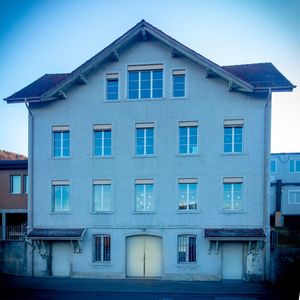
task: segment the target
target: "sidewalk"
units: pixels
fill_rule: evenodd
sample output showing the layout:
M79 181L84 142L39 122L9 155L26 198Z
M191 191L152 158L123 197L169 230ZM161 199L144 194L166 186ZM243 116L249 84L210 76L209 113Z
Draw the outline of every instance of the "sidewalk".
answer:
M146 279L126 279L120 280L98 279L57 278L50 277L46 278L36 278L6 275L0 275L0 287L2 291L6 291L20 289L45 290L89 292L140 293L161 293L159 294L177 293L207 295L237 295L241 296L261 295L267 296L278 295L278 291L269 284L258 282L230 281L215 282L183 281L173 281Z

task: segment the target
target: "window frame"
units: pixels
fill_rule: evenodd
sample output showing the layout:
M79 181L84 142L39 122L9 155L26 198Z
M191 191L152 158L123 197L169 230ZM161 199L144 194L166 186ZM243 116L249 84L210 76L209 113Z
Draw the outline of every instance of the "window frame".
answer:
M54 125L56 126L52 126L52 142L51 157L56 159L65 158L69 158L71 155L71 137L70 126L68 125ZM57 148L55 146L55 134L56 134L59 133L60 135L60 144L59 148ZM68 147L65 147L64 144L64 134L67 133L68 133ZM60 153L57 156L55 152L56 150L57 149L58 149ZM68 150L68 151L67 155L64 155L64 150Z
M300 173L300 159L294 158L292 159L290 159L289 168L289 173L295 174L296 173ZM297 167L299 164L299 168L297 171ZM293 163L293 167L291 166Z
M92 213L103 213L103 214L112 212L113 197L112 184L112 180L110 179L94 179L92 183ZM95 186L101 186L101 199L100 204L102 209L98 210L95 209ZM109 204L110 208L109 210L104 210L104 196L103 194L104 190L104 186L109 186L110 190L109 192L110 200L109 198L110 202Z
M154 122L150 122L146 123L136 123L135 126L135 156L139 157L143 157L154 156L155 154L155 126ZM148 141L149 135L147 134L147 130L150 130L151 128L153 132L152 136L152 140L153 142L151 146L151 144L147 144L147 139ZM138 153L139 143L138 144L138 139L140 139L142 138L143 142L143 153ZM143 130L143 137L139 137L138 136L138 130ZM147 153L147 150L149 147L152 148L152 153Z
M24 174L23 177L23 192L24 194L28 194L29 183L28 180L28 174Z
M105 101L108 102L112 102L119 101L120 99L120 86L119 73L117 72L109 72L111 73L106 73L105 80ZM109 82L113 82L111 81L117 81L117 98L109 98Z
M113 141L112 134L112 125L110 124L94 124L93 127L93 154L92 152L93 157L100 158L107 158L112 157L112 139ZM96 135L97 133L101 133L101 139L100 137L101 142L101 146L100 147L96 147ZM110 132L110 138L109 140L110 146L108 147L105 146L105 140L106 140L105 136L105 132ZM100 149L101 153L102 154L96 154L96 149ZM109 149L109 154L105 154L105 148Z
M178 155L188 156L199 155L199 122L197 121L180 121L178 125ZM194 136L190 134L191 128L196 128L196 148L197 148L195 152L190 152L190 147L192 147L191 138ZM181 138L185 137L183 136L181 136L181 128L187 128L187 144L181 144ZM183 147L186 146L187 150L186 152L181 152L181 147Z
M198 178L178 178L177 185L177 211L181 213L188 213L197 212L199 208L198 209L199 205L198 203L199 201L199 193ZM182 185L187 185L187 193L186 209L180 209L180 195L181 197L180 186ZM195 204L195 208L189 208L189 205L191 205L190 200L191 193L190 190L190 185L193 185L191 184L196 185L196 191L195 189L196 195Z
M134 185L134 213L154 213L155 211L155 196L154 183L154 179L136 179ZM143 193L144 195L142 201L143 199L143 209L137 209L137 186L143 186ZM146 202L148 194L147 193L147 186L152 186L152 204L151 202L152 209L147 210L146 207Z
M244 203L245 199L244 194L244 178L242 177L224 177L223 180L223 188L222 207L222 211L226 213L236 213L243 212L244 210ZM230 208L225 208L225 184L230 186ZM240 193L241 203L241 207L239 208L234 208L235 198L234 200L235 194L239 192ZM234 185L240 185L240 191L233 189L236 187L238 187Z
M277 159L271 159L270 162L270 173L273 174L277 173L278 171L277 170L278 164L277 163ZM272 171L272 163L276 164L275 165L274 171Z
M148 100L153 100L162 99L164 96L164 65L160 63L156 64L136 65L128 65L127 68L127 100L131 101ZM144 72L150 72L150 77L149 81L150 85L149 90L150 94L149 97L142 97L142 91L148 89L142 89L142 75L140 75ZM154 84L153 84L155 80L153 74L157 71L161 71L161 79L157 79L162 82L161 83L161 95L157 97L153 95L155 90L160 90L160 88L154 88ZM134 90L138 93L137 97L131 97L130 94L134 89L130 88L130 84L133 82L130 78L130 73L134 72L138 73L138 79L136 81L138 85L137 91L136 89Z
M112 259L111 258L111 239L112 241L111 236L110 234L94 234L93 237L92 257L92 262L96 264L110 264ZM106 261L105 256L105 252L106 252L104 248L105 246L104 239L108 237L109 243L108 259ZM96 239L100 239L100 245L98 249L101 251L99 252L101 253L97 254L97 248ZM97 259L100 255L100 259L99 260Z
M197 264L197 235L191 234L181 234L177 235L177 264L181 265L182 264ZM194 241L194 251L191 256L190 251L190 243L190 239L193 239ZM180 239L185 239L184 244L180 243ZM181 257L184 253L185 255L184 261L180 259L182 258ZM183 246L183 251L181 251Z
M22 194L22 175L18 174L14 174L10 175L10 194L13 195L18 195ZM14 178L15 178L18 177L19 179L18 185L18 189L19 190L15 191L15 185Z
M291 205L300 205L300 189L289 189L288 192L288 204ZM297 199L295 198L294 197L293 202L291 202L291 195L292 193L296 193L298 194L299 192L299 200L298 204L295 200Z
M240 154L244 153L244 126L245 124L244 119L225 119L223 122L223 153L226 154ZM230 151L226 151L225 146L229 144L230 143L226 143L226 139L225 136L229 134L225 134L226 127L231 129L230 137L231 135L231 141L230 146L231 144L231 149ZM239 128L241 129L241 143L239 143L235 142L235 138L238 134L235 131ZM237 145L238 145L241 144L241 150L239 151L236 150Z
M71 196L70 181L68 180L53 180L51 183L51 212L54 213L58 214L61 213L70 213L70 201ZM56 206L56 202L55 191L56 187L60 187L61 188L60 195L60 206L61 210L57 210ZM64 194L63 187L67 187L68 188L67 193L68 193L67 204L67 209L62 209L64 200L63 198Z
M179 69L173 69L172 71L171 78L171 91L172 95L171 97L176 99L180 98L184 98L187 96L186 85L186 69L182 68L177 68ZM179 76L183 76L183 95L176 96L175 93L175 84L174 79Z

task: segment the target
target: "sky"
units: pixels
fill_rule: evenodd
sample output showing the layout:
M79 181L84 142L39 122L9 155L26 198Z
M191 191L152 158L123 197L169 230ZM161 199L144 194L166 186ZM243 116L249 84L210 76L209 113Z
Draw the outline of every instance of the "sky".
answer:
M150 23L164 32L207 58L220 65L242 64L264 62L272 62L293 84L299 86L291 93L273 93L272 108L271 152L300 152L300 0L150 0L110 0L0 0L0 149L11 151L27 155L28 119L25 104L8 104L1 100L21 89L46 73L63 73L72 71L123 34L142 19Z

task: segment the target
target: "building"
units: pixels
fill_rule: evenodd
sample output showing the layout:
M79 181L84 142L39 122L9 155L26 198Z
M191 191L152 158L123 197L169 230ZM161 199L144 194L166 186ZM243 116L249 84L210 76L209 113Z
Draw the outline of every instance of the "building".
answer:
M292 229L300 229L300 153L273 153L271 156L270 166L271 184L271 194L270 192L271 200L271 226L281 227L283 226Z
M221 67L178 42L143 20L103 50L69 74L47 74L5 100L9 103L25 103L29 110L29 152L30 196L28 241L37 246L29 254L33 268L28 271L35 276L65 276L102 278L155 277L166 279L205 280L236 279L263 279L268 275L269 253L269 160L271 95L273 91L292 91L294 86L270 63Z
M0 160L0 223L1 225L0 240L16 240L23 239L27 224L27 199L28 189L27 160Z

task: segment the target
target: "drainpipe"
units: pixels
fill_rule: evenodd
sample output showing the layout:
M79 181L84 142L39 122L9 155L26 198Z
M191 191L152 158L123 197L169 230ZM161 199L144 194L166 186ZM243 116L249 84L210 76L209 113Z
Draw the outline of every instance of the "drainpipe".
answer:
M25 97L24 102L29 114L27 115L29 116L28 123L29 124L28 133L29 140L28 147L28 177L29 181L28 202L28 206L27 210L28 214L28 219L27 234L33 227L33 193L33 181L34 171L33 166L34 150L33 146L34 124L34 120L33 115L28 103L28 99L26 98ZM28 252L28 265L32 265L30 269L28 269L28 274L29 276L33 276L33 251L34 249L30 247L29 251Z
M267 238L267 242L264 249L265 253L265 266L264 271L265 269L264 275L265 279L270 280L270 178L269 174L270 158L270 143L271 137L270 139L271 129L271 110L272 90L269 88L267 100L264 107L264 179L263 212L263 227L266 233Z

